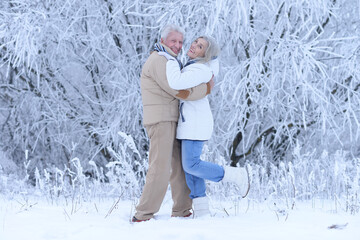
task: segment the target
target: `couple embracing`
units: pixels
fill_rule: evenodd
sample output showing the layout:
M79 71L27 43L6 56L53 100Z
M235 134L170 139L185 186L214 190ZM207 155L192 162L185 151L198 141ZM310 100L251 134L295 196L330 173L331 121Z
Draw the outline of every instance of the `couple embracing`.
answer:
M144 64L141 75L141 90L143 106L143 122L150 140L149 157L149 166L142 194L131 222L140 222L150 220L160 208L170 182L173 204L171 217L190 217L192 213L194 217L210 216L209 204L206 195L205 179L216 182L223 181L232 182L238 185L241 196L246 197L250 187L248 173L246 169L218 165L210 162L202 161L200 157L204 143L211 137L213 126L213 119L207 95L211 92L214 85L213 77L219 73L219 47L213 38L209 36L201 36L193 41L187 53L188 61L184 66L176 57L180 53L183 44L184 32L181 28L175 25L167 25L162 29L160 43L155 44L154 50Z

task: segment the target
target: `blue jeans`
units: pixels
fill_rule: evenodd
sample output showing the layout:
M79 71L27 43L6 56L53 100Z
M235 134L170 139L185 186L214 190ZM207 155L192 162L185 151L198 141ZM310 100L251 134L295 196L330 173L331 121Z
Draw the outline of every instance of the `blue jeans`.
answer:
M216 182L218 182L223 179L224 175L224 171L223 167L213 163L200 160L200 157L204 143L204 141L190 140L181 140L182 160L182 164L185 172L185 176L187 184L191 192L189 196L192 199L206 196L206 190L205 179Z

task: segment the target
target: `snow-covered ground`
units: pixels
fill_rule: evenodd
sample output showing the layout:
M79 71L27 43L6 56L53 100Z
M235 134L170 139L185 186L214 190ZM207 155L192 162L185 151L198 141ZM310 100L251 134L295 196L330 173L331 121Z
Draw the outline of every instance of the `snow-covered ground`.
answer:
M339 209L335 211L338 206L328 202L308 202L296 203L293 210L276 210L268 203L255 204L248 200L243 200L239 203L211 200L212 217L200 219L170 218L171 201L168 195L161 209L154 220L146 222L131 224L129 220L133 213L135 203L131 201L120 201L116 205L117 199L100 199L88 202L67 200L59 200L55 202L37 197L8 197L0 196L0 240L46 240L59 239L63 240L136 239L186 239L190 240L197 239L270 239L283 240L337 239L360 240L360 216L347 213Z

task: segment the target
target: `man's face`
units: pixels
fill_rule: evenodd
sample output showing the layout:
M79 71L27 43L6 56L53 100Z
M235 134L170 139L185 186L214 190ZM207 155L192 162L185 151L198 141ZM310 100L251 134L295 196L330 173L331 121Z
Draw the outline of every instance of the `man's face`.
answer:
M166 39L161 38L161 43L162 43L168 47L177 55L179 54L182 48L183 42L183 36L181 33L174 31L172 32L170 32L166 38Z

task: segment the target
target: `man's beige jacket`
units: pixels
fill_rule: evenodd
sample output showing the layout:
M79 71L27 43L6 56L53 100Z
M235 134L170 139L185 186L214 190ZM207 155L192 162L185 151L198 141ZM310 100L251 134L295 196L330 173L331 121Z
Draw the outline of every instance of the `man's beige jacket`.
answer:
M196 87L190 89L178 91L170 88L166 75L166 67L167 59L163 56L158 55L157 51L153 51L145 63L142 70L141 77L141 90L143 106L143 125L151 125L160 122L169 121L178 122L179 112L178 108L179 104L179 99L188 100L197 100L203 98L210 93L210 88L209 84L202 84ZM168 53L175 57L176 55L169 48L162 44Z

